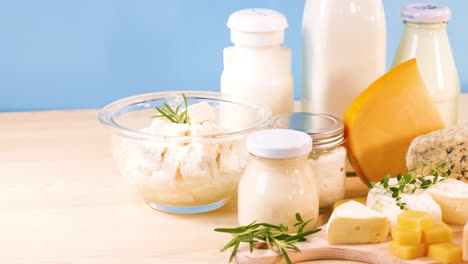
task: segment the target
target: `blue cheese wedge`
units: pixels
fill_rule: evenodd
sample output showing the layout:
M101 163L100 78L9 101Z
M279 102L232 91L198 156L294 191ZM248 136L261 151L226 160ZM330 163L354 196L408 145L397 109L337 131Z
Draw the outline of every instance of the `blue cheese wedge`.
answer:
M421 171L425 168L440 164L446 164L444 170L453 178L466 182L468 182L468 123L466 125L438 130L415 138L411 143L406 156L406 161L408 169L411 170Z

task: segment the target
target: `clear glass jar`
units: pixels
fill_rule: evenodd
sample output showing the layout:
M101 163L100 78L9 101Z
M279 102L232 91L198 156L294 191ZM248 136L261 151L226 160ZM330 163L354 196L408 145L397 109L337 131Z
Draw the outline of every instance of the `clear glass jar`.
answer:
M452 126L458 124L458 103L460 91L460 85L456 68L447 33L446 27L451 15L451 10L447 7L436 4L418 3L405 6L401 12L401 17L404 21L404 31L392 65L392 67L416 57L419 70L424 81L427 89L443 120L447 126Z
M335 202L345 198L345 193L347 152L344 146L344 129L342 120L334 116L322 114L316 114L304 112L299 112L288 115L277 116L272 119L272 126L275 128L289 128L307 133L312 138L313 144L313 148L309 156L308 161L316 181L319 192L319 205L321 210L327 210L332 207Z
M239 183L238 194L238 219L240 225L247 225L254 221L287 225L293 231L293 225L296 221L295 214L299 212L304 219L313 219L308 228L314 228L318 219L318 193L315 181L311 173L311 169L307 162L312 145L312 141L308 135L298 131L283 129L272 129L255 132L247 137L247 147L251 157Z

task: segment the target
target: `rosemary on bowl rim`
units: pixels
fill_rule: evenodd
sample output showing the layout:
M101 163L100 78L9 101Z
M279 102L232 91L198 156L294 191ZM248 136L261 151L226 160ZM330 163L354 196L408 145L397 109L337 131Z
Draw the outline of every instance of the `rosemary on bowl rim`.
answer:
M304 221L299 213L295 213L296 220L297 222L292 226L297 229L297 233L293 235L285 233L288 231L288 227L284 225L277 225L266 223L258 223L255 221L245 226L241 226L234 228L217 228L213 231L232 234L233 238L220 250L223 252L232 247L232 252L229 259L229 263L233 260L241 243L248 243L250 252L252 253L254 249L254 245L258 243L262 243L268 247L271 250L283 256L287 264L292 264L290 257L289 259L288 251L296 251L300 252L300 249L294 244L297 242L303 242L307 240L306 237L320 231L320 228L304 231L305 226L310 223L312 219Z
M417 172L413 170L404 175L399 174L396 176L397 182L396 184L390 184L390 175L385 176L380 182L369 182L368 187L371 188L382 188L388 193L396 200L396 205L401 209L405 209L406 203L401 200L401 194L404 193L410 194L414 193L418 189L426 189L448 178L449 175L444 171L446 164L444 163L431 167L424 163L425 170L423 169ZM429 173L425 171L429 168ZM424 176L423 175L429 175L431 177Z
M159 114L153 116L150 118L165 118L172 122L172 123L185 124L189 123L188 108L187 98L186 98L185 94L182 94L182 98L183 96L185 110L183 111L180 110L181 105L178 105L175 109L166 103L163 103L164 107L155 107L156 110Z

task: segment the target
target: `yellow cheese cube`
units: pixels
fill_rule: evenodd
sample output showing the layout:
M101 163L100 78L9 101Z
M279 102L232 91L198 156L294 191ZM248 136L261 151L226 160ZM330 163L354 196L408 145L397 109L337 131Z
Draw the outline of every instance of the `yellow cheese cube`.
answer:
M462 248L460 245L452 243L439 243L437 244L433 244L429 246L428 255L428 257L439 262L444 263L448 263L457 262L462 260Z
M437 222L427 229L423 231L423 241L427 242L429 244L433 244L447 242L452 242L452 229L446 224L442 222Z
M391 255L397 257L401 259L409 260L425 256L426 254L427 249L427 245L423 243L416 245L398 245L395 241L391 241L389 244L389 251Z
M431 226L433 222L432 217L430 213L423 212L419 211L409 210L402 213L398 216L397 223L403 228L409 229L417 231L422 231L427 229Z
M422 235L420 231L416 231L409 229L397 225L392 227L391 231L392 239L399 245L418 245L420 244L422 239Z

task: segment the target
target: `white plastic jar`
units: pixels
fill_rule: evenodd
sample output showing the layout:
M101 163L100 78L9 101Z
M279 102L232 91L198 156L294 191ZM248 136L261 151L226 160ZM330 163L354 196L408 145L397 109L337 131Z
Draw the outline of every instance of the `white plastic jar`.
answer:
M460 92L460 84L446 29L447 24L451 16L451 10L447 7L436 4L418 3L405 6L401 11L401 16L404 21L404 31L397 51L392 66L393 67L412 58L416 58L419 70L427 88L443 120L447 126L457 125L458 119L458 99Z
M236 45L224 49L224 67L221 79L221 92L230 95L243 98L252 103L263 104L270 108L273 114L285 114L293 112L293 102L294 98L293 79L291 67L291 49L279 45L284 41L284 30L288 27L286 17L277 11L266 9L246 9L235 12L229 17L227 25L231 30L231 41Z
M318 191L309 166L307 164L307 159L312 148L312 141L309 135L302 132L286 129L269 129L256 132L247 137L247 148L250 154L250 158L246 169L239 182L238 195L238 219L240 225L247 225L254 221L287 225L291 230L296 221L295 214L299 212L304 219L313 219L309 228L315 227L318 219Z
M346 187L346 158L347 152L344 146L344 128L342 120L334 116L322 114L316 114L304 112L299 112L288 115L277 116L272 119L272 126L275 128L289 128L307 133L313 140L313 148L310 154L308 161L316 181L319 193L319 206L321 210L325 211L331 208L336 201L344 199Z

